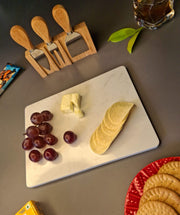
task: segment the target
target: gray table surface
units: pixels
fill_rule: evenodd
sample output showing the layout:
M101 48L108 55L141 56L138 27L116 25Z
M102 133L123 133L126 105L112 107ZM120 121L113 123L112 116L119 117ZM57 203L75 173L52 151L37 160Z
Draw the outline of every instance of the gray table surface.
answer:
M0 98L0 142L1 146L0 167L1 171L0 178L0 213L6 215L13 215L29 200L39 201L46 215L90 215L94 214L103 215L122 215L124 211L124 202L129 185L137 173L145 166L153 161L166 157L180 156L180 57L179 53L180 45L180 1L175 0L176 17L171 21L165 24L159 29L155 31L144 30L135 44L133 55L126 52L127 40L119 43L113 43L107 42L109 35L113 32L122 28L129 27L137 28L133 15L132 1L114 0L110 1L96 0L74 0L52 0L24 1L0 0L0 64L1 70L8 61L24 68L24 70L8 88ZM121 160L89 171L32 189L25 187L25 158L23 150L21 149L22 135L24 131L24 109L28 105L108 71L121 65L126 66L140 96L160 140L160 145L157 149ZM82 21L86 21L98 52L94 55L79 61L59 72L54 73L43 80L39 75L24 58L24 49L15 43L9 36L9 30L14 24L22 25L27 31L33 43L38 45L41 41L31 29L30 22L33 16L39 15L46 19L51 35L55 35L63 31L52 19L51 10L55 4L62 4L68 9L72 25L78 24Z

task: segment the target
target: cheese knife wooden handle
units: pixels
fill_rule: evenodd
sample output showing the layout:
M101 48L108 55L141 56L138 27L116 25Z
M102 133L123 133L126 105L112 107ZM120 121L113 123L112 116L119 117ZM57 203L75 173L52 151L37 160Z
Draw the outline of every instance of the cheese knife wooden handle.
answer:
M66 33L72 32L72 28L70 24L69 16L66 10L62 5L58 4L59 5L54 6L52 10L52 14L54 19L57 23L57 24L61 26Z
M48 27L45 21L42 17L38 16L35 16L31 21L31 26L35 33L46 43L50 43L52 39L50 36L49 32Z
M14 41L23 47L27 50L33 50L34 48L34 47L29 38L27 33L24 28L18 25L13 26L10 30L10 35Z

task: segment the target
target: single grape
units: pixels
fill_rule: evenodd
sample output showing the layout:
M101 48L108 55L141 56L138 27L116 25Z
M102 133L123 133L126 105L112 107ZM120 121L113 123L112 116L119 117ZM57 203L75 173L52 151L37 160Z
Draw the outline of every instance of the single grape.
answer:
M29 154L29 159L34 162L37 162L41 160L42 158L42 154L37 150L32 150Z
M48 134L44 136L44 138L45 142L49 145L53 145L57 143L58 139L58 138L51 134Z
M43 115L42 117L41 113L36 112L32 114L30 118L31 122L36 125L38 125L42 123L43 121Z
M49 148L45 150L44 153L44 158L49 161L53 161L54 160L58 157L58 153L52 148Z
M45 135L50 133L51 132L53 127L48 123L46 122L43 123L38 126L38 127L41 135Z
M40 132L38 127L34 126L30 126L26 129L26 133L25 133L28 137L33 138L34 138L38 136Z
M70 131L67 131L65 132L63 137L65 142L69 144L73 143L77 138L77 136L74 132Z
M43 116L43 121L49 121L53 118L53 114L49 111L47 110L45 110L41 112L42 118Z
M34 145L33 144L32 138L27 137L27 139L26 137L22 143L22 147L24 150L28 150L32 149Z
M38 136L34 138L33 141L33 145L37 148L43 148L46 144L46 143L43 137L39 136Z

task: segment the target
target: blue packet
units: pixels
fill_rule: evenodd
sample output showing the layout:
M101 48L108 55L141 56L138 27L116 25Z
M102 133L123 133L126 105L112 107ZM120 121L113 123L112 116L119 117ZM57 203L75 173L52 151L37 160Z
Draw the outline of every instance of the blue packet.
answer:
M0 71L0 96L3 93L8 86L14 79L16 75L20 72L22 68L12 64L8 63L7 63L5 67L4 67L2 71Z

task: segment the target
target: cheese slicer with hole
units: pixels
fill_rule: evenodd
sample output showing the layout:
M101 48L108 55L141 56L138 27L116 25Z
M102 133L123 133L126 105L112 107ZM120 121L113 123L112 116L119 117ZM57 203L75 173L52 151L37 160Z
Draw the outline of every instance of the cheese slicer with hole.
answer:
M54 6L52 10L52 14L54 19L57 23L60 27L61 26L66 33L66 35L65 42L69 52L73 58L74 57L88 50L88 47L81 34L77 32L73 31L72 27L71 26L69 16L66 10L63 6L58 4L59 5Z

